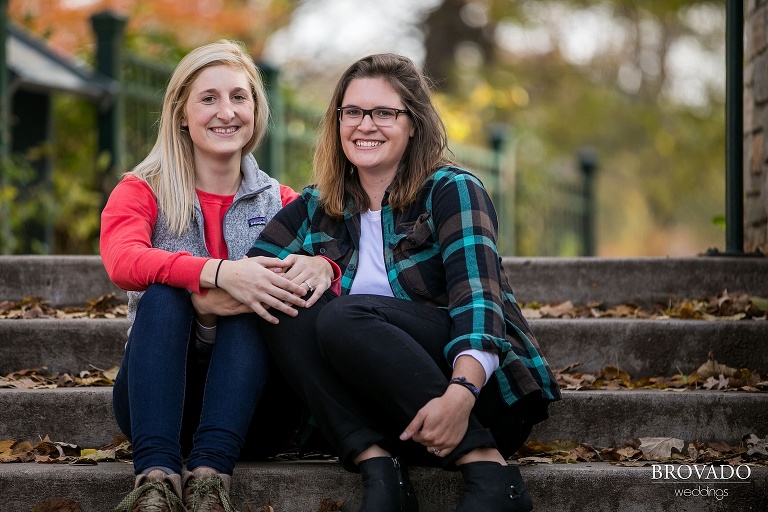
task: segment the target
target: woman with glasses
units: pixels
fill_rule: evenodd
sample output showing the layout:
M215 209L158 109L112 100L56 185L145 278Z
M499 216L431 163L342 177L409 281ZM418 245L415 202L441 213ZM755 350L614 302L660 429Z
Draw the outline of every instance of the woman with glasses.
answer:
M278 213L249 251L248 256L324 255L341 267L340 296L329 290L314 306L291 318L276 312L280 323L264 326L263 335L281 370L310 408L318 427L337 450L344 468L361 473L365 489L360 512L417 511L419 506L405 464L439 465L448 470L460 470L466 485L457 512L532 510L531 499L517 466L506 462L525 441L535 423L545 420L549 403L560 398L559 388L512 294L496 248L497 224L495 209L480 180L445 157L447 135L431 100L427 80L409 59L391 53L365 57L348 68L339 81L323 120L314 162L314 185L305 189L299 199Z

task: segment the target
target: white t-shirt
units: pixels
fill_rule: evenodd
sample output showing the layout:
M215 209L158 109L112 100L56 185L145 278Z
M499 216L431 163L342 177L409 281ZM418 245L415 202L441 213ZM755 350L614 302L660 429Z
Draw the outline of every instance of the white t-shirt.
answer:
M381 216L381 210L374 211L370 210L361 213L361 233L358 256L357 270L349 294L372 294L393 297L394 295L388 280L384 258Z
M394 297L388 278L384 258L381 216L381 210L374 211L370 210L361 213L361 225L360 248L358 255L357 270L349 294L371 294ZM499 357L496 353L471 349L460 352L454 361L463 355L469 355L481 363L484 368L486 376L485 383L489 380L493 372L499 366Z

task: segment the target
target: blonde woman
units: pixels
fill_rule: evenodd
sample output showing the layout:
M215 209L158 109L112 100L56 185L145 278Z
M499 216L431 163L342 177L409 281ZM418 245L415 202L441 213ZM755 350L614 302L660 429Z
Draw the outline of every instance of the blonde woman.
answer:
M136 482L133 490L117 508L132 511L234 510L228 492L235 463L248 439L250 453L263 454L280 447L293 432L288 425L272 424L273 419L290 418L289 402L283 397L272 401L286 405L286 414L271 414L269 423L254 416L269 378L268 354L259 332L260 322L276 322L275 312L294 317L298 308L310 307L331 284L333 268L326 259L301 256L285 258L242 258L267 222L297 194L262 172L251 153L265 133L269 112L264 88L251 57L237 43L224 40L195 49L182 59L171 77L164 96L157 140L150 154L115 187L102 214L101 255L110 278L129 293L129 319L132 323L121 368L114 386L113 406L118 424L132 442ZM274 425L273 431L247 434L253 417L253 425ZM277 394L286 392L287 386L274 385Z

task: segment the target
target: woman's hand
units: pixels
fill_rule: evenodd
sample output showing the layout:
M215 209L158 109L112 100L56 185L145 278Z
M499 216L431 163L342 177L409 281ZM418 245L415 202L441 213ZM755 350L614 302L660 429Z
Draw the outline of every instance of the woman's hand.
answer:
M442 396L433 399L421 408L400 437L401 440L413 439L423 445L431 452L438 456L443 457L452 452L465 435L468 427L468 420L476 400L472 392L462 386L449 384ZM463 378L481 388L485 383L485 371L481 363L474 357L468 354L461 354L455 359L452 377Z
M218 283L218 287L226 291L235 300L246 306L270 323L278 323L277 318L270 314L268 309L272 308L292 316L299 314L293 306L304 307L306 303L302 297L305 292L302 286L291 281L280 271L287 271L292 263L277 258L255 257L233 261L225 260L219 264L220 260L212 259L205 264L200 279L202 287L213 287L214 283ZM218 280L215 276L218 268Z
M460 386L450 385L442 396L431 400L423 407L419 411L400 437L401 440L412 439L426 447L430 452L442 457L451 453L463 438L467 431L469 416L475 403L475 399L470 392Z
M290 268L285 272L284 277L301 286L304 292L302 296L309 292L313 293L306 302L306 307L312 306L322 295L326 290L330 288L333 277L333 269L330 263L323 257L292 254L286 257L283 261L290 263Z
M248 306L233 298L226 290L220 288L218 289L209 289L207 293L203 295L192 293L191 296L196 315L203 325L209 326L214 325L216 316L229 316L253 312ZM210 320L213 316L213 321Z

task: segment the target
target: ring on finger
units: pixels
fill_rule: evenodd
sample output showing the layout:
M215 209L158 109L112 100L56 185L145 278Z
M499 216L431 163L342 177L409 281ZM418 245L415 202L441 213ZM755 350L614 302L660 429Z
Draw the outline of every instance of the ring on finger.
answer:
M310 292L314 292L315 288L307 281L304 281L304 284L306 284L309 291Z
M436 447L433 447L431 451L432 451L433 454L438 455L440 451L441 450Z

